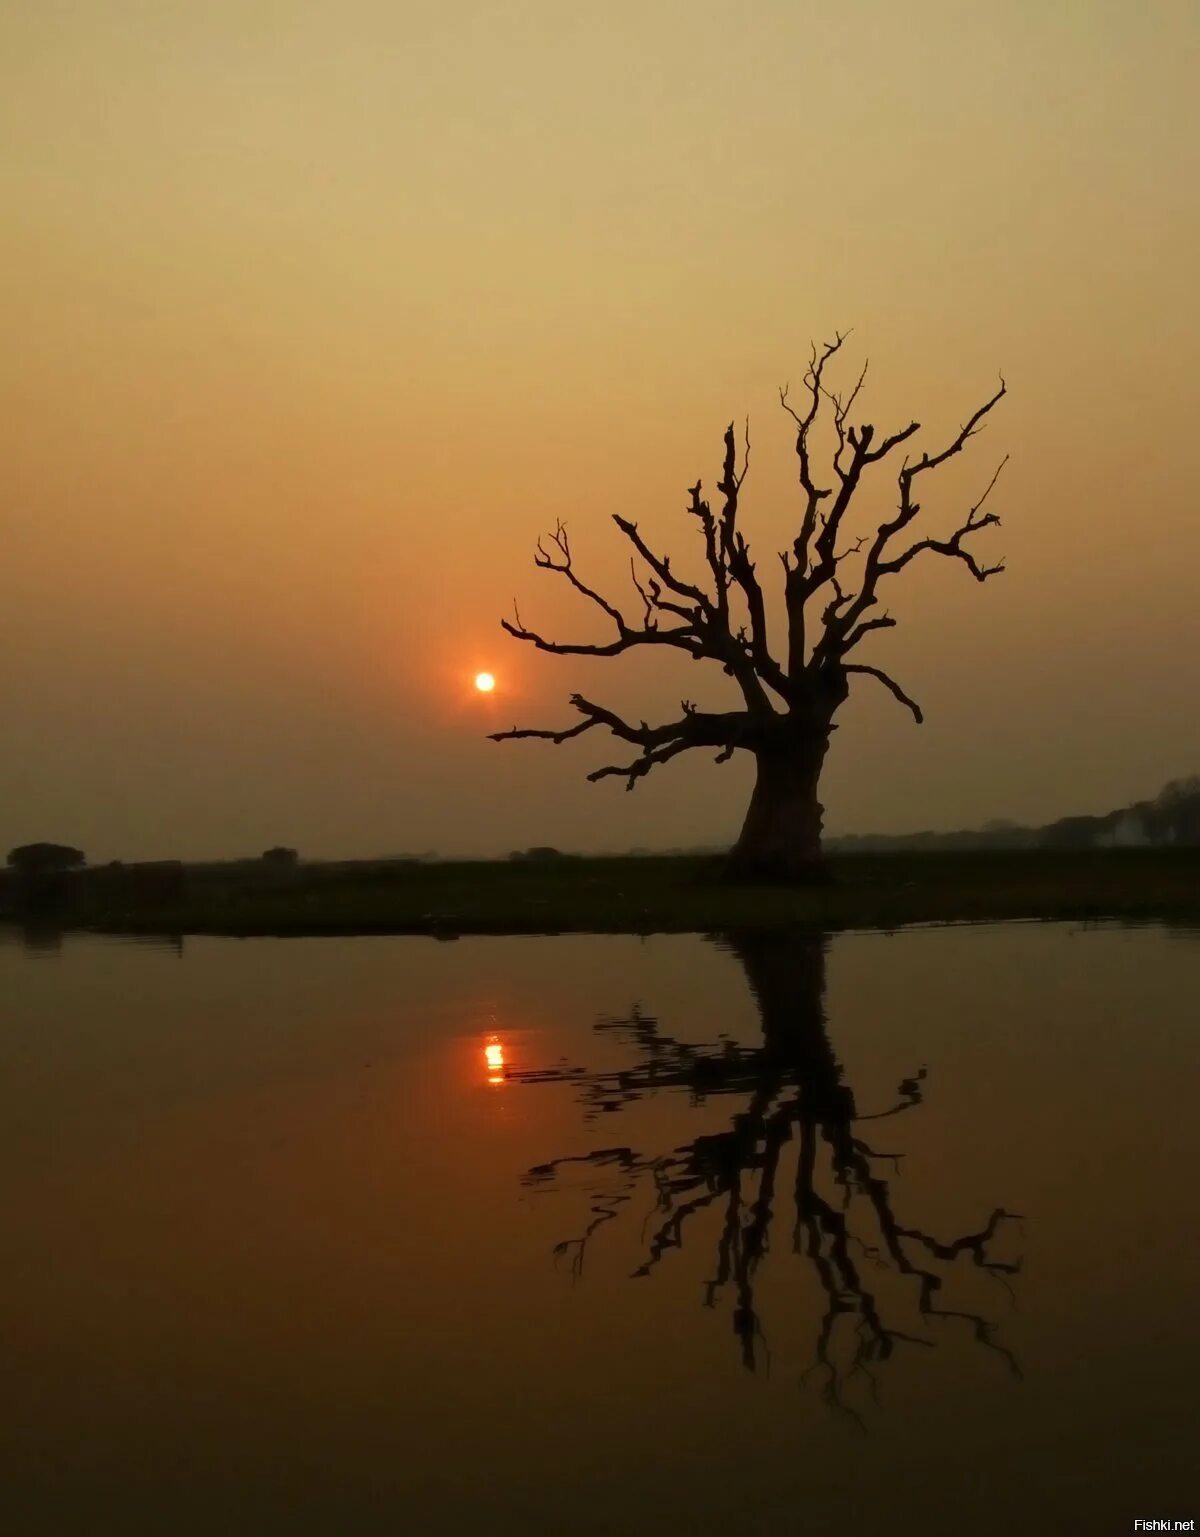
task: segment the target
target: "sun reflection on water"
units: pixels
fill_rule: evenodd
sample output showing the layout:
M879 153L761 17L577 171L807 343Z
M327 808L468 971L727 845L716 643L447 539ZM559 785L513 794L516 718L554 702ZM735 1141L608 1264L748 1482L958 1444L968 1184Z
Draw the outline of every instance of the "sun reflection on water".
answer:
M499 1085L505 1082L505 1062L503 1045L497 1036L490 1036L484 1048L484 1053L487 1071L487 1082L492 1085Z

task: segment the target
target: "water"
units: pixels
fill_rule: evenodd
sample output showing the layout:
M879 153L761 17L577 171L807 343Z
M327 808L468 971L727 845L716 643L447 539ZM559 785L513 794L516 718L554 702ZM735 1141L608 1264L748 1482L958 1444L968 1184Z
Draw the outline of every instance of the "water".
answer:
M82 939L0 940L0 1320L5 1378L0 1484L6 1533L567 1533L1127 1533L1136 1518L1200 1518L1194 1473L1200 1359L1197 1084L1200 935L1154 929L1013 925L784 942L658 937L188 941L181 947Z

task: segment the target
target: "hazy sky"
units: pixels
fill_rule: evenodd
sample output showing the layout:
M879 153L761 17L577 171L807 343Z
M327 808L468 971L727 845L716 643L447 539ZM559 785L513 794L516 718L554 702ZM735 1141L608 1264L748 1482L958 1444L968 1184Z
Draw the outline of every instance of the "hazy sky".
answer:
M823 789L830 831L903 830L1108 809L1200 768L1198 250L1200 10L1191 0L1007 0L1002 4L807 0L476 3L472 0L6 0L0 8L3 503L0 512L0 850L35 837L79 843L92 858L233 855L283 841L314 855L713 843L736 834L752 775L746 755L718 769L703 752L658 770L632 794L582 775L611 757L599 733L565 746L487 743L487 728L568 722L575 688L638 716L727 700L728 681L645 657L612 665L539 657L498 630L516 594L526 621L565 638L599 638L595 620L529 562L536 535L563 517L585 572L627 594L627 557L608 513L635 515L661 545L696 550L683 488L716 481L724 426L749 414L755 454L745 493L745 528L770 582L797 515L792 438L774 392L802 375L809 339L854 326L846 369L871 356L865 415L884 426L920 419L936 442L1006 375L1011 392L958 470L923 499L930 527L948 533L1006 450L1013 457L992 499L1004 525L978 541L1009 570L981 589L960 565L934 560L897 580L889 605L902 622L870 651L926 708L923 728L869 679L843 715ZM473 698L468 681L483 666L500 680L494 700ZM888 479L863 512L889 513Z

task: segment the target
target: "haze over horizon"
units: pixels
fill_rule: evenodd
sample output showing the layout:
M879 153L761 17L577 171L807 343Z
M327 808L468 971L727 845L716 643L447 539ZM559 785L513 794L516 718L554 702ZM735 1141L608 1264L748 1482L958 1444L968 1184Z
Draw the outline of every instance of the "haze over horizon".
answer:
M1111 810L1200 768L1197 623L1200 309L1192 266L1200 238L1200 10L1188 3L949 4L655 3L582 10L557 4L279 3L9 0L0 17L5 272L3 590L0 606L0 850L43 837L83 847L91 858L230 857L286 842L310 857L716 844L736 836L753 766L690 753L637 785L586 783L586 771L623 757L597 733L563 745L487 742L489 729L568 725L576 689L634 718L729 700L721 674L642 654L612 662L542 657L500 632L516 596L526 623L561 640L603 638L592 611L531 562L535 538L563 518L585 578L638 612L615 510L688 570L703 564L685 488L716 485L724 428L749 416L753 449L742 520L777 611L779 560L799 517L792 429L776 389L801 380L811 342L852 327L842 379L872 360L860 415L888 430L920 419L919 447L941 445L1005 374L1010 394L923 498L922 529L947 534L1009 453L977 551L1007 570L982 587L955 561L917 565L897 579L886 604L901 623L863 648L923 705L924 726L867 679L842 713L821 790L830 834L963 827ZM863 511L889 515L895 474L883 473ZM478 670L496 675L493 695L473 691Z

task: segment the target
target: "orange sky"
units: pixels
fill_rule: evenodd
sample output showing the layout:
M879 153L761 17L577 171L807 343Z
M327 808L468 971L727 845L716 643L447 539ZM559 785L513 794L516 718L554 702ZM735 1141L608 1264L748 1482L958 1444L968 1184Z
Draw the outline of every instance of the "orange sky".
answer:
M473 3L9 0L0 13L3 511L0 574L0 848L41 836L80 844L93 858L232 855L287 841L314 855L716 843L735 834L751 779L749 761L715 768L703 753L654 773L632 796L582 775L609 757L598 735L563 747L485 742L493 726L566 723L576 687L635 715L725 701L727 681L645 659L609 666L534 657L498 631L516 593L526 621L568 638L596 637L593 620L528 563L536 534L564 517L586 572L626 592L625 552L606 515L621 509L670 547L691 543L683 488L717 479L721 431L749 412L755 446L744 520L766 575L796 516L791 439L774 390L801 375L809 338L853 325L850 366L870 353L869 419L952 432L1004 369L1011 391L971 453L924 503L930 523L947 532L1005 451L1013 456L991 504L1005 523L979 540L1010 569L985 587L936 559L888 598L902 625L870 650L926 707L923 728L870 681L843 715L823 790L829 830L907 829L1108 809L1200 767L1195 595L1200 555L1197 341L1200 14L1192 3L844 3ZM489 701L469 690L480 667L499 680Z

